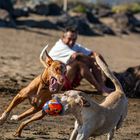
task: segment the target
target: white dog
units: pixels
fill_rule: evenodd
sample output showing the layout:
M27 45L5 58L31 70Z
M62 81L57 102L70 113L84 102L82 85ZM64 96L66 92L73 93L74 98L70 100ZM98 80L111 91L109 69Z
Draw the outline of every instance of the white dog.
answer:
M111 80L114 84L115 86L115 91L109 94L101 104L96 103L93 99L86 94L82 92L73 90L65 92L64 94L59 95L60 100L64 107L64 114L68 114L71 113L75 116L76 120L75 123L75 127L70 137L70 140L86 140L91 136L95 137L107 133L108 140L112 139L114 134L114 130L119 129L123 121L127 114L127 100L122 88L119 82L108 68L101 60L98 56L96 56L96 60L98 64L104 72Z

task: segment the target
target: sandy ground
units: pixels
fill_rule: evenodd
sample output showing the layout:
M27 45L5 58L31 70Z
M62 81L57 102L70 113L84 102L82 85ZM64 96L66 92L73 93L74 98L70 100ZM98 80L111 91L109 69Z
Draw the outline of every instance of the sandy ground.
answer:
M62 33L59 31L50 30L32 29L23 30L7 29L0 29L0 115L7 106L13 97L21 88L25 86L36 76L43 71L43 67L39 61L39 55L43 47L48 43L50 47L54 44ZM135 66L140 64L140 35L132 34L128 36L119 36L115 37L109 36L99 37L95 37L79 36L78 41L79 42L84 45L91 49L101 53L102 54L112 70L118 72L122 71L131 66ZM74 120L73 116L53 117L49 117L45 116L42 120L34 122L29 125L24 129L22 134L23 138L16 138L11 135L14 134L15 129L19 126L20 122L14 122L9 120L2 126L0 126L0 140L16 140L20 139L25 140L42 140L46 139L51 140L67 140L73 128ZM139 110L140 106L140 99L129 99L129 106L128 115L125 121L123 126L120 130L116 132L114 140L140 140L140 114ZM25 111L29 106L28 100L26 101L13 110L13 114L19 114ZM83 81L82 86L78 88L83 88L91 91L91 86L87 82ZM106 139L105 135L97 138L97 140L104 140ZM95 96L95 98L100 100L99 96Z

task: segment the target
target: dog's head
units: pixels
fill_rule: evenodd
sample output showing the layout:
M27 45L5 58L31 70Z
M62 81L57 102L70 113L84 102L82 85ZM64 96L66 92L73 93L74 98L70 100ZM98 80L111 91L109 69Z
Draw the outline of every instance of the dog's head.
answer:
M72 114L76 112L78 112L84 107L89 107L90 105L89 101L87 101L84 95L86 95L80 91L72 90L69 91L67 91L63 94L55 95L53 95L53 99L54 98L60 101L63 106L63 113L65 114L72 113Z
M43 50L40 55L40 59L41 63L45 66L46 70L45 68L45 80L43 81L47 81L49 84L49 88L50 92L58 92L62 87L64 83L65 79L66 69L66 65L63 63L59 61L53 60L48 54L46 50L46 48L49 46L46 46ZM47 59L43 60L43 55L45 51L46 53L46 58Z
M132 75L136 80L139 79L140 79L140 65L134 67L130 67L125 71L128 73Z
M139 93L139 89L137 85L139 85L140 75L140 64L139 66L131 67L127 68L124 72L118 73L114 72L116 73L114 73L115 75L118 79L122 85L125 92L128 97L138 97Z

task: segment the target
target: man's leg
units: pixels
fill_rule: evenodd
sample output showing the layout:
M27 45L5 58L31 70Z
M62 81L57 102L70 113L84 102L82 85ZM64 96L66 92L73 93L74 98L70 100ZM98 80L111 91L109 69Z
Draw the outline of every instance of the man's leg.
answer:
M95 53L94 52L92 56L80 55L78 55L76 59L79 61L84 63L88 68L92 70L91 73L94 75L92 76L96 79L94 81L96 80L95 84L96 84L95 86L98 84L102 90L100 90L104 93L108 93L112 92L112 89L107 88L105 85L104 81L105 75L97 64L95 59L95 55L98 55L105 64L107 65L107 64L104 59L100 54ZM89 78L86 78L89 82Z
M95 63L93 63L93 69L92 70L93 76L94 74L96 79L102 87L104 91L108 93L112 92L113 89L111 89L107 87L106 86L104 82L104 79L106 76L97 64L95 58L96 55L98 55L102 61L106 64L107 67L108 65L104 59L102 55L95 52L94 52L92 56L91 55L92 60L93 58Z
M105 92L109 93L113 90L108 88L105 86L104 80L104 76L105 76L101 69L100 68L97 64L95 59L95 55L98 55L105 64L107 65L107 64L104 59L100 54L95 53L94 52L92 56L79 55L78 54L77 59L85 64L86 64L87 67L90 67L88 68L93 70L91 71L94 77L102 89L103 92Z
M87 65L79 61L77 61L75 60L74 62L69 64L67 74L67 76L71 83L72 83L74 79L77 75L76 76L77 72L90 83L95 86L95 87L98 91L99 92L103 93L104 91L100 85L96 80L93 75L90 71L89 67L87 67Z
M76 60L74 61L68 65L67 66L67 78L69 79L70 83L72 83L76 76L78 69L79 71L78 61Z
M79 67L80 67L79 71L82 77L84 78L97 89L98 92L103 93L105 92L103 88L102 87L95 78L94 76L87 65L85 63L79 62Z
M105 79L103 77L104 75L101 70L99 66L98 66L94 63L92 66L92 74L93 74L95 78L98 82L102 88L102 91L105 92L109 93L113 90L106 87L103 79Z

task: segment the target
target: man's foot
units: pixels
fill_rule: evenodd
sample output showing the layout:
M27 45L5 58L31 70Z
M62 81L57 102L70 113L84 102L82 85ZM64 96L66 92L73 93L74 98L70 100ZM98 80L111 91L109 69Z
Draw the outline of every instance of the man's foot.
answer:
M104 88L103 87L101 91L97 91L104 96L108 96L110 93L114 91L114 89L109 88L105 87Z
M107 96L110 94L105 92L101 94L106 97Z

